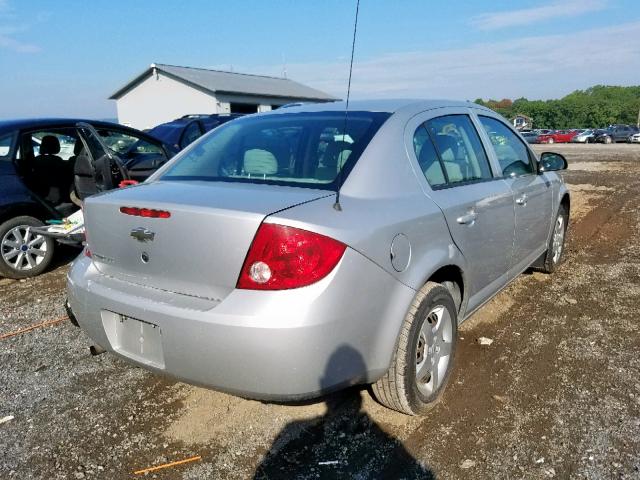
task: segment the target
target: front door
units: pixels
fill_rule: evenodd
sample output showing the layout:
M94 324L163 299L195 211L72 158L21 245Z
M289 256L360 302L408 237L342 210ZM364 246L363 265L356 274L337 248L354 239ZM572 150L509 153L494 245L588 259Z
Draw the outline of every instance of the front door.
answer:
M442 211L454 242L468 262L469 268L467 272L469 300L467 311L473 310L487 299L505 283L512 256L514 229L514 201L512 191L504 181L494 176L489 160L470 117L466 114L453 114L430 119L418 127L414 136L414 145L419 165L432 189L429 195Z
M486 130L501 168L503 177L513 192L515 200L515 238L512 265L515 274L530 266L540 256L547 246L548 236L550 231L552 212L552 186L544 174L538 175L535 158L526 145L506 124L499 120L491 117L478 115L480 122Z

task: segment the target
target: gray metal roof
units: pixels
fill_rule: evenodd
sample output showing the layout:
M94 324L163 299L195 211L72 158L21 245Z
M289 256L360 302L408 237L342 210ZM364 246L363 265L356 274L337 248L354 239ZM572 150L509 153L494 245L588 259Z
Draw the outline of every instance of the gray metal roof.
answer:
M109 99L118 99L145 79L152 74L154 68L179 81L212 93L227 93L295 99L311 101L332 101L337 99L326 93L301 84L290 79L196 68L176 66L161 64L150 64L152 65L110 96Z

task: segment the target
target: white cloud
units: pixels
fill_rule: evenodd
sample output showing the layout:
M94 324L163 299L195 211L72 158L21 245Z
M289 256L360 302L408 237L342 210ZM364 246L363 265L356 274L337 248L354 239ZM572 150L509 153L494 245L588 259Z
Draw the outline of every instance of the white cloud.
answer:
M482 30L492 30L509 27L527 25L551 19L562 17L571 17L605 9L608 5L608 0L559 0L547 5L511 11L486 13L474 17L471 22L474 26Z
M611 27L592 29L569 34L519 38L514 40L480 44L458 49L391 53L376 58L360 59L356 53L352 85L352 98L393 98L406 97L472 99L479 97L514 98L525 96L530 99L559 97L578 88L584 88L597 84L637 84L640 67L640 42L629 41L640 37L640 21ZM348 74L348 59L337 59L331 62L318 62L287 65L288 77L345 99ZM282 69L279 64L248 69L238 66L236 70L280 76Z
M21 22L14 12L10 5L8 0L0 0L0 49L8 50L20 53L35 53L41 50L38 46L16 39L15 35L28 30L28 26Z

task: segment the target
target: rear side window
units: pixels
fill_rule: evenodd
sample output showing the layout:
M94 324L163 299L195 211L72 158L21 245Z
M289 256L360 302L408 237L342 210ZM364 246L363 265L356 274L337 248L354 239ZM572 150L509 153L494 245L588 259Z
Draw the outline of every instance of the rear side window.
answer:
M443 185L438 177L439 172L443 174L446 185L452 186L459 184L492 179L492 174L488 159L477 132L470 119L467 115L451 115L433 119L426 122L424 126L432 143L426 141L422 148L431 148L435 147L441 168L440 172L436 167L431 166L432 161L428 160L429 151L421 152L418 158L423 157L425 175L431 170L430 176L437 185Z
M446 181L440 160L427 131L423 124L416 131L414 137L414 147L417 159L421 169L430 186L434 188L446 185Z
M524 175L534 173L534 168L532 164L528 149L516 134L500 121L493 118L483 116L479 116L480 121L487 133L492 144L504 176L509 177Z
M177 159L161 178L165 180L191 180L224 181L279 184L320 188L333 188L341 170L349 171L352 167L389 114L376 112L349 112L346 123L344 112L309 112L245 117L226 124L196 142Z

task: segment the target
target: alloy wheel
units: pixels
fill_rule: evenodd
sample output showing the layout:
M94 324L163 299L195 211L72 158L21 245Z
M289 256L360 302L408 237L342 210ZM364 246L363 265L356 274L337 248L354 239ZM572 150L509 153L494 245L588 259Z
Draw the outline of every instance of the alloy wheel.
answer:
M452 317L444 306L438 305L431 309L422 324L416 347L416 379L417 387L423 395L430 396L436 392L445 379L452 351L453 327Z
M48 246L45 237L31 231L32 226L26 225L18 225L7 232L2 239L0 243L0 250L2 257L6 264L16 271L28 271L40 265L47 255Z
M565 232L564 219L563 215L559 215L554 228L552 250L552 261L557 264L560 259L563 249Z

